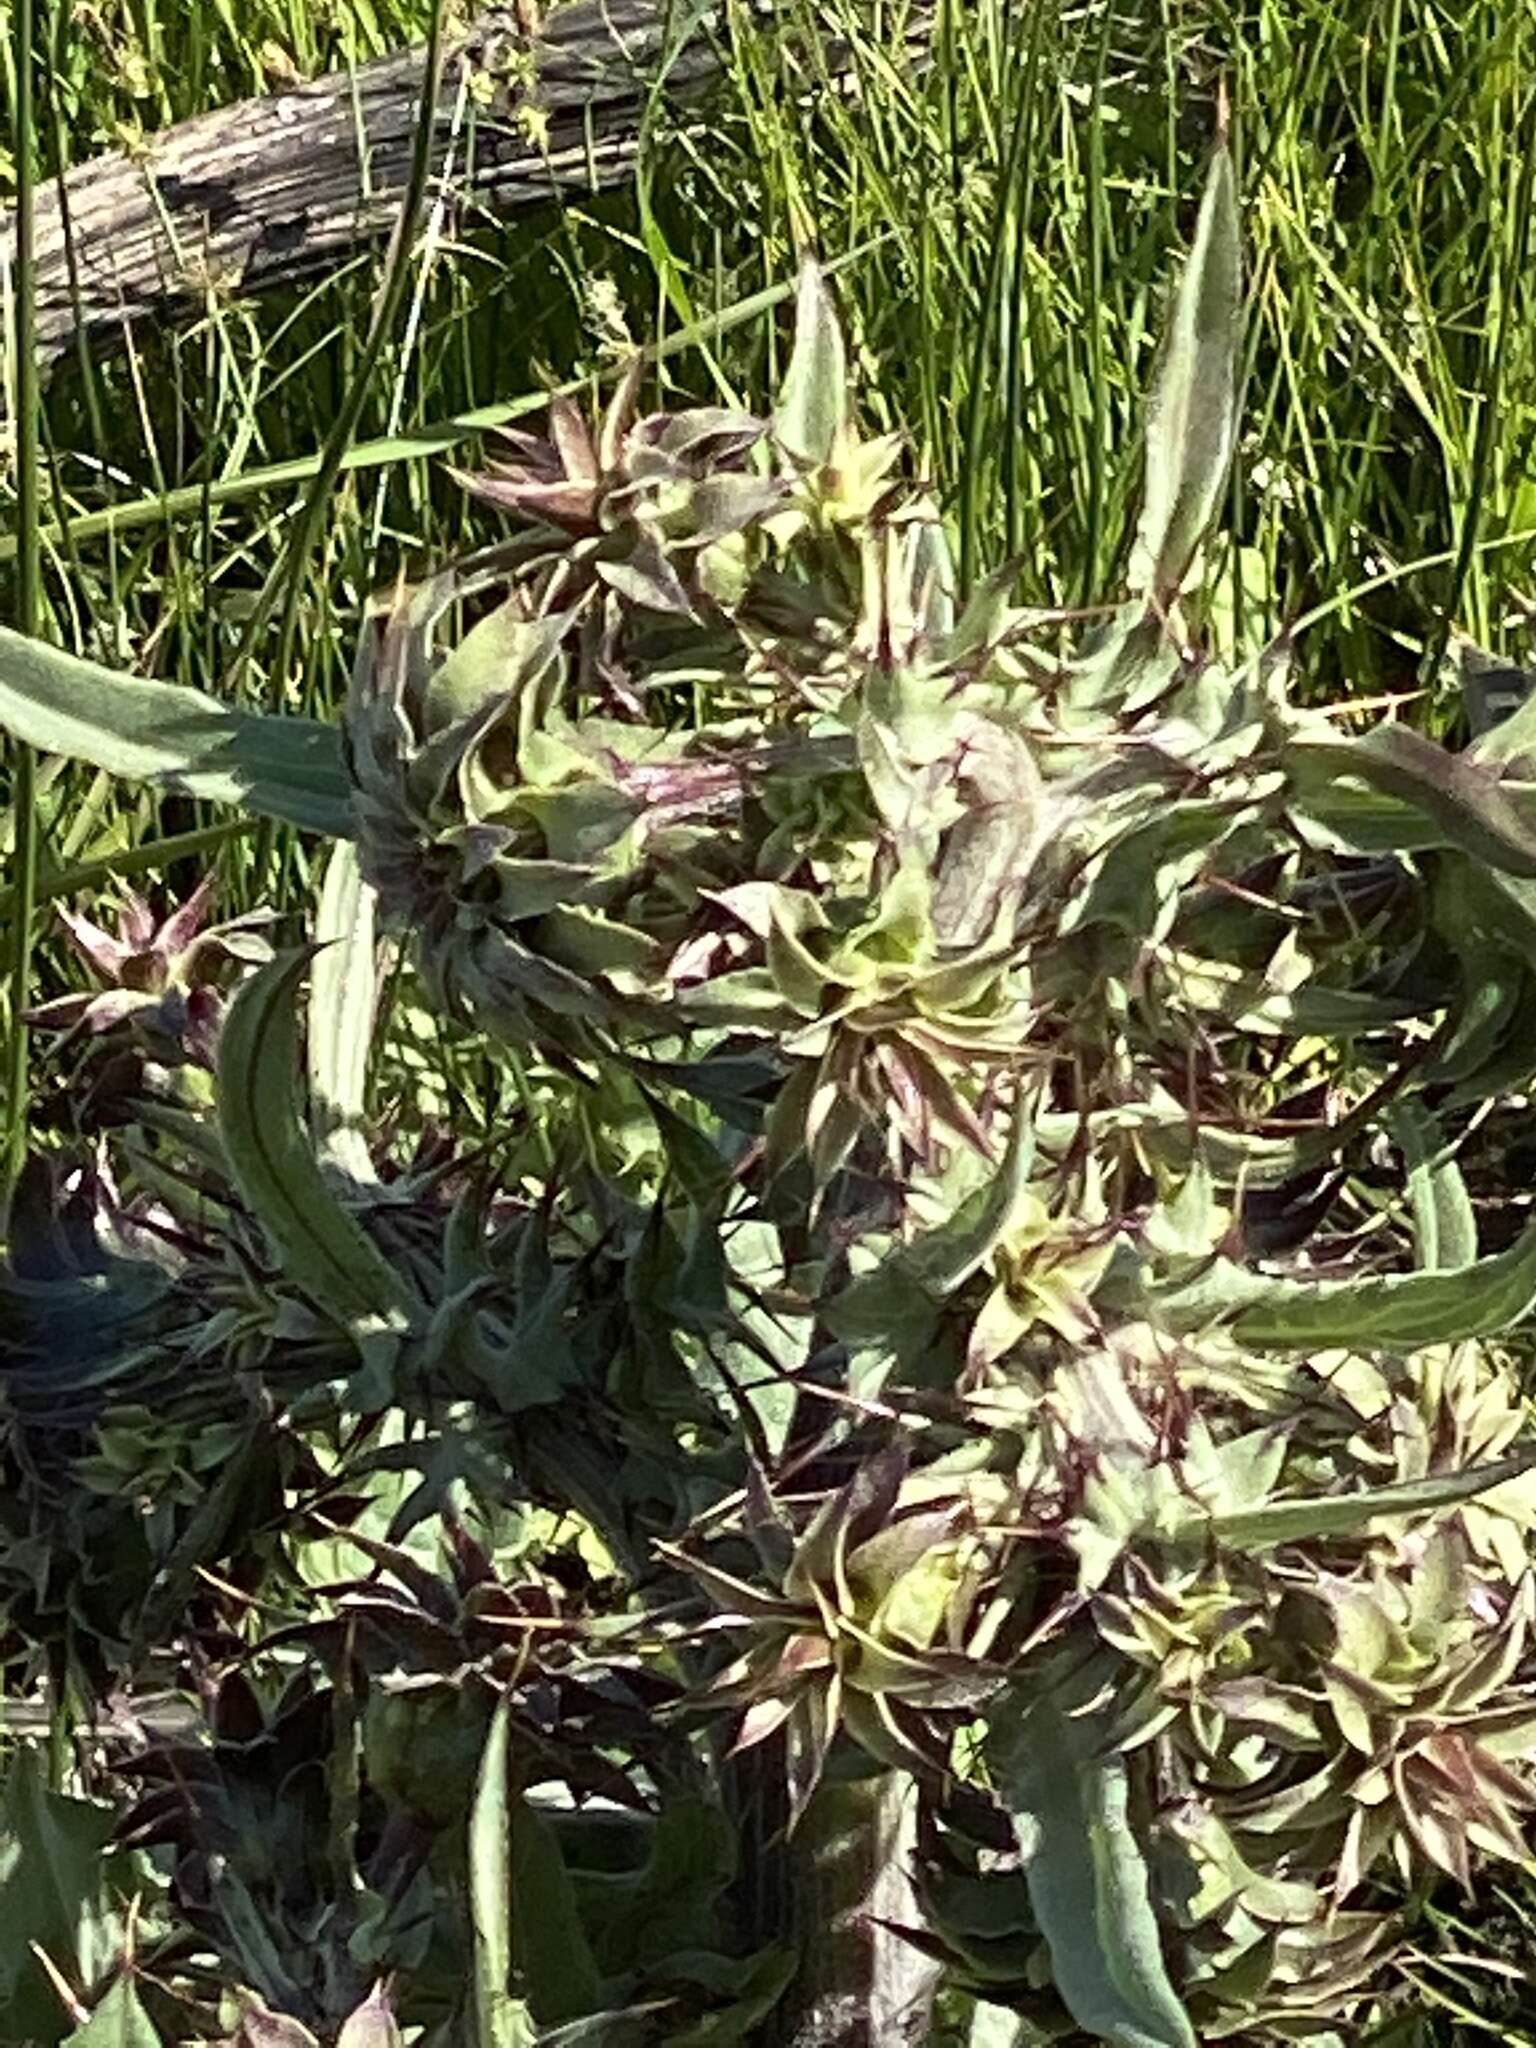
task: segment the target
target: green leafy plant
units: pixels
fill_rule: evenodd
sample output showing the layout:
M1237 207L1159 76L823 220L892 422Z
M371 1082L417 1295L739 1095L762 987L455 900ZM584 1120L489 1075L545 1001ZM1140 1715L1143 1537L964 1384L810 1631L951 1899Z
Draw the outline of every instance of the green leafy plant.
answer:
M1484 1244L1463 1155L1530 1072L1532 725L1522 712L1458 754L1397 723L1357 736L1295 696L1285 644L1218 661L1201 642L1200 555L1236 436L1240 252L1233 168L1219 138L1148 414L1145 500L1124 591L1083 637L1015 601L1013 565L962 589L943 522L891 435L862 436L827 280L807 265L778 408L642 414L631 374L594 428L565 400L470 487L509 519L507 538L374 610L341 730L192 703L178 728L159 687L0 638L0 716L27 741L339 835L316 937L243 978L218 1028L211 1105L128 1070L98 1158L31 1169L4 1289L10 1655L93 1697L149 1668L203 1698L207 1736L118 1760L145 1787L124 1839L159 1862L160 1965L189 2011L241 1987L245 2039L387 2039L396 2017L436 2039L843 2043L928 2036L941 1980L1034 2040L1319 2042L1400 2023L1405 1946L1446 1891L1526 1861L1536 1441L1519 1387L1519 1331L1536 1299L1536 1238ZM567 1111L539 1172L500 1177L496 1141L399 1151L371 1103L409 974L455 1028Z

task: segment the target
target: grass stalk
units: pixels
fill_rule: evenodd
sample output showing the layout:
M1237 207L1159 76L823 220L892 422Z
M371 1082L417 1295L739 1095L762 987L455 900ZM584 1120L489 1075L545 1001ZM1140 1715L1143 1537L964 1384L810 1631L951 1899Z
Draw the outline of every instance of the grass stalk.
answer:
M35 321L35 207L37 186L35 0L13 0L13 141L16 169L16 250L12 355L17 477L16 625L19 631L36 636L42 625L40 406ZM16 743L12 749L11 805L14 823L14 868L6 1082L5 1179L7 1188L22 1165L27 1145L29 1033L23 1017L30 1001L40 823L35 759L31 748Z

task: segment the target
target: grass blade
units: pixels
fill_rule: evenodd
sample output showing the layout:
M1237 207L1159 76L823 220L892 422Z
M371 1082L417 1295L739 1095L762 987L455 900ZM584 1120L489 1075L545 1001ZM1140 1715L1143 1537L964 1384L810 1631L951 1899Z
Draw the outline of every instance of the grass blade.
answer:
M41 526L41 540L50 545L114 537L194 519L270 492L308 485L322 473L323 450L202 484L191 484ZM337 467L342 475L406 463L450 452L487 432L540 413L548 407L551 390L542 389L452 415L409 432L355 443L344 450ZM772 285L665 337L660 344L644 350L647 361L662 362L762 317L795 295L795 282ZM823 276L830 278L864 258L888 237L880 235L822 266ZM551 388L569 397L588 390L591 378L582 374ZM0 533L0 564L18 558L18 538Z
M17 180L14 347L17 502L17 628L29 638L39 633L42 617L40 526L40 400L35 329L35 256L36 144L34 0L16 0L13 22L13 148ZM27 1142L29 1032L22 1016L30 1002L36 880L40 830L33 748L23 740L14 746L11 806L15 824L9 1039L6 1063L6 1135L4 1184L7 1188L24 1160Z

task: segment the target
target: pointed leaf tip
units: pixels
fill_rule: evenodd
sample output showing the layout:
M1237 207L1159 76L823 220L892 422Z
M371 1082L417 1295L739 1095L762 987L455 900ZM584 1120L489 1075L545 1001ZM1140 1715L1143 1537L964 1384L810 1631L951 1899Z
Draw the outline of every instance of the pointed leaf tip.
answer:
M849 416L846 352L839 322L823 272L815 260L807 256L800 270L793 351L773 421L780 445L796 461L811 468L826 464L847 428Z
M1166 607L1178 594L1219 503L1235 437L1237 394L1237 352L1241 291L1241 242L1232 159L1223 134L1215 151L1200 208L1194 240L1175 295L1170 325L1150 402L1144 505L1129 578L1134 594Z

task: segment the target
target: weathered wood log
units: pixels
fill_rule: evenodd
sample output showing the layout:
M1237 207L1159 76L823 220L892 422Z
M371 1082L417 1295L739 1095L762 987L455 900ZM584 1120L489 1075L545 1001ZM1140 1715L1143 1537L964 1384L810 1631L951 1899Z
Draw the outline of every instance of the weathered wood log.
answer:
M78 167L38 196L38 348L51 359L80 331L93 338L143 318L179 318L208 304L209 294L241 295L310 278L392 228L405 189L424 74L424 51L417 50L187 121L152 138L140 153L106 155ZM656 0L572 0L556 6L532 38L518 23L524 7L494 7L478 17L442 67L437 172L459 216L507 212L573 189L592 190L628 177L661 47L663 8ZM667 70L668 94L694 90L713 77L718 62L707 20ZM14 259L14 224L0 217L0 267Z

